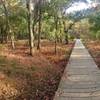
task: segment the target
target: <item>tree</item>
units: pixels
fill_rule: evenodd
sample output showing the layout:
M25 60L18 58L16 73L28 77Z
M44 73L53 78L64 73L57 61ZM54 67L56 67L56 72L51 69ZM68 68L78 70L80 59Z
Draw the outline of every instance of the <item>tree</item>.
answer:
M67 2L69 1L65 0L60 1L62 0L51 0L50 3L49 8L50 12L49 10L49 15L50 15L54 18L54 22L55 26L54 29L56 30L55 33L55 55L57 52L57 41L59 28L58 28L60 24L59 23L60 21L64 22L63 21L62 13L65 8L64 8L66 4L67 6ZM62 20L61 21L61 19L62 19Z
M43 15L45 11L45 7L47 7L47 4L49 3L49 0L38 0L37 3L35 4L35 10L36 10L35 13L37 13L37 16L35 16L36 19L36 17L38 18L37 21L38 22L38 44L37 44L37 48L39 50L41 46L41 30L43 30L41 28L42 27L42 19L43 19ZM37 12L36 12L37 11Z
M32 0L27 0L27 2L25 3L27 3L28 17L28 25L29 39L30 51L30 55L33 56L34 52L34 41L33 28L33 12L32 8L33 4L32 6L33 3Z
M42 0L39 0L38 5L38 11L39 15L38 13L39 20L38 25L38 42L37 49L40 49L40 45L41 33L41 27L42 15Z
M20 0L1 0L1 3L3 7L3 12L5 16L5 25L3 25L4 27L3 31L4 30L2 34L4 35L2 35L3 39L2 37L2 42L5 41L7 42L10 37L11 43L11 45L14 50L15 47L15 42L14 44L15 38L14 40L15 36L15 32L17 35L17 31L19 27L18 28L19 24L19 21L21 24L20 20L21 22L20 18L21 18L19 13L20 9L22 11L20 8Z

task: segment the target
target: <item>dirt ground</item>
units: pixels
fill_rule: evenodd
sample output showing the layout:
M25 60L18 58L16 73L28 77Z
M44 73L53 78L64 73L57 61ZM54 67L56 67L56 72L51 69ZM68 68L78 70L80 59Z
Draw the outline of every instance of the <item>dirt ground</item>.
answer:
M33 57L30 56L28 47L27 42L23 41L17 41L16 44L16 49L14 50L13 51L10 47L10 45L0 45L0 68L0 100L53 100L53 97L57 88L62 75L65 68L67 64L69 57L69 56L74 45L74 44L75 43L71 42L67 45L58 43L57 49L57 53L55 56L54 51L54 43L53 43L49 41L42 41L41 46L41 50L39 51L36 50L36 51Z

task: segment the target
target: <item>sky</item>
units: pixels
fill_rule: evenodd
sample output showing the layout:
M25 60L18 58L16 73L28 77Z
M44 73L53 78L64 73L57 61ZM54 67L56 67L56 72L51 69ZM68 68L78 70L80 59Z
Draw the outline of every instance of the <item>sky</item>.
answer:
M90 7L96 6L92 4L94 3L90 0L86 0L86 2L83 1L85 0L81 1L83 0L76 2L71 5L71 7L70 7L66 10L66 14L67 14L71 13L75 11L79 11L85 9L92 8Z

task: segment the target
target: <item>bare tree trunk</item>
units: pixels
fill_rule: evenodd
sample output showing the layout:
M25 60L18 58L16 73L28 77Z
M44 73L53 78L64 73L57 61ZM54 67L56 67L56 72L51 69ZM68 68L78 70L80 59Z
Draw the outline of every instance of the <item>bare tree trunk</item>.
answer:
M39 19L38 26L39 24L38 29L38 42L37 49L40 50L41 46L41 25L42 17L41 4L41 0L39 0L39 4L38 8L39 12Z
M68 29L66 28L66 24L64 20L63 22L65 35L65 41L67 45L69 43L68 38Z
M56 33L55 34L55 54L57 54L57 44Z
M40 9L39 20L39 25L38 38L38 42L37 49L40 49L41 45L41 11Z
M32 12L33 14L31 7L32 0L31 2L31 0L27 0L27 4L28 14L28 25L29 37L29 41L30 51L30 55L33 56L34 52L34 41L33 28L33 21Z
M55 37L55 54L57 54L57 36L58 24L58 18L55 18L55 30L56 28Z
M2 26L0 31L1 35L1 41L0 39L1 43L4 43L4 37L3 28Z
M15 40L14 33L12 33L11 36L11 43L12 49L15 49Z
M69 44L68 35L68 31L65 31L65 38L66 44Z

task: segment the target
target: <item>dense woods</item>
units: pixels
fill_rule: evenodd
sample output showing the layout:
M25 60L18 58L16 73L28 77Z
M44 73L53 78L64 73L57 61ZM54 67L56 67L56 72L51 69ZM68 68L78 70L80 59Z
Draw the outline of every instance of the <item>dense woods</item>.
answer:
M37 40L37 49L40 49L41 47L41 39L48 39L55 42L55 54L56 52L56 46L58 41L62 41L68 43L68 31L71 30L76 30L75 28L73 29L71 28L75 25L73 23L77 24L77 22L79 22L85 17L79 16L80 12L77 12L78 17L74 17L77 15L72 16L68 15L65 14L66 6L68 5L69 1L67 0L60 1L60 0L25 0L1 0L0 3L0 31L1 37L0 39L1 43L8 43L8 41L11 41L11 45L14 50L15 48L15 42L16 40L25 39L29 39L30 56L31 55L33 55L35 50L34 49L34 41ZM93 33L95 36L95 38L99 38L99 25L99 13L100 13L99 11L94 13L92 17L91 16L87 18L88 22L88 24L90 24L92 29L90 29L95 31L90 33ZM72 21L73 22L69 23L71 19ZM98 27L95 28L96 25ZM89 30L89 29L90 28L86 29Z
M1 23L0 23L2 27L0 27L1 33L1 43L6 43L9 41L11 41L11 45L14 50L15 46L15 41L19 39L29 39L30 55L33 55L34 53L34 41L36 40L38 41L37 45L37 49L40 49L41 45L41 38L46 39L51 39L55 41L55 48L58 40L62 40L63 38L58 36L58 33L61 33L63 36L64 30L63 21L64 21L62 16L63 16L62 12L63 14L64 5L68 2L65 0L62 1L58 0L54 1L54 0L49 1L47 0L38 0L32 1L34 0L29 0L23 1L19 0L13 1L15 0L1 0L0 5L1 11L0 9L1 15L0 14L1 19ZM61 25L61 30L60 28ZM56 52L56 47L55 50Z

